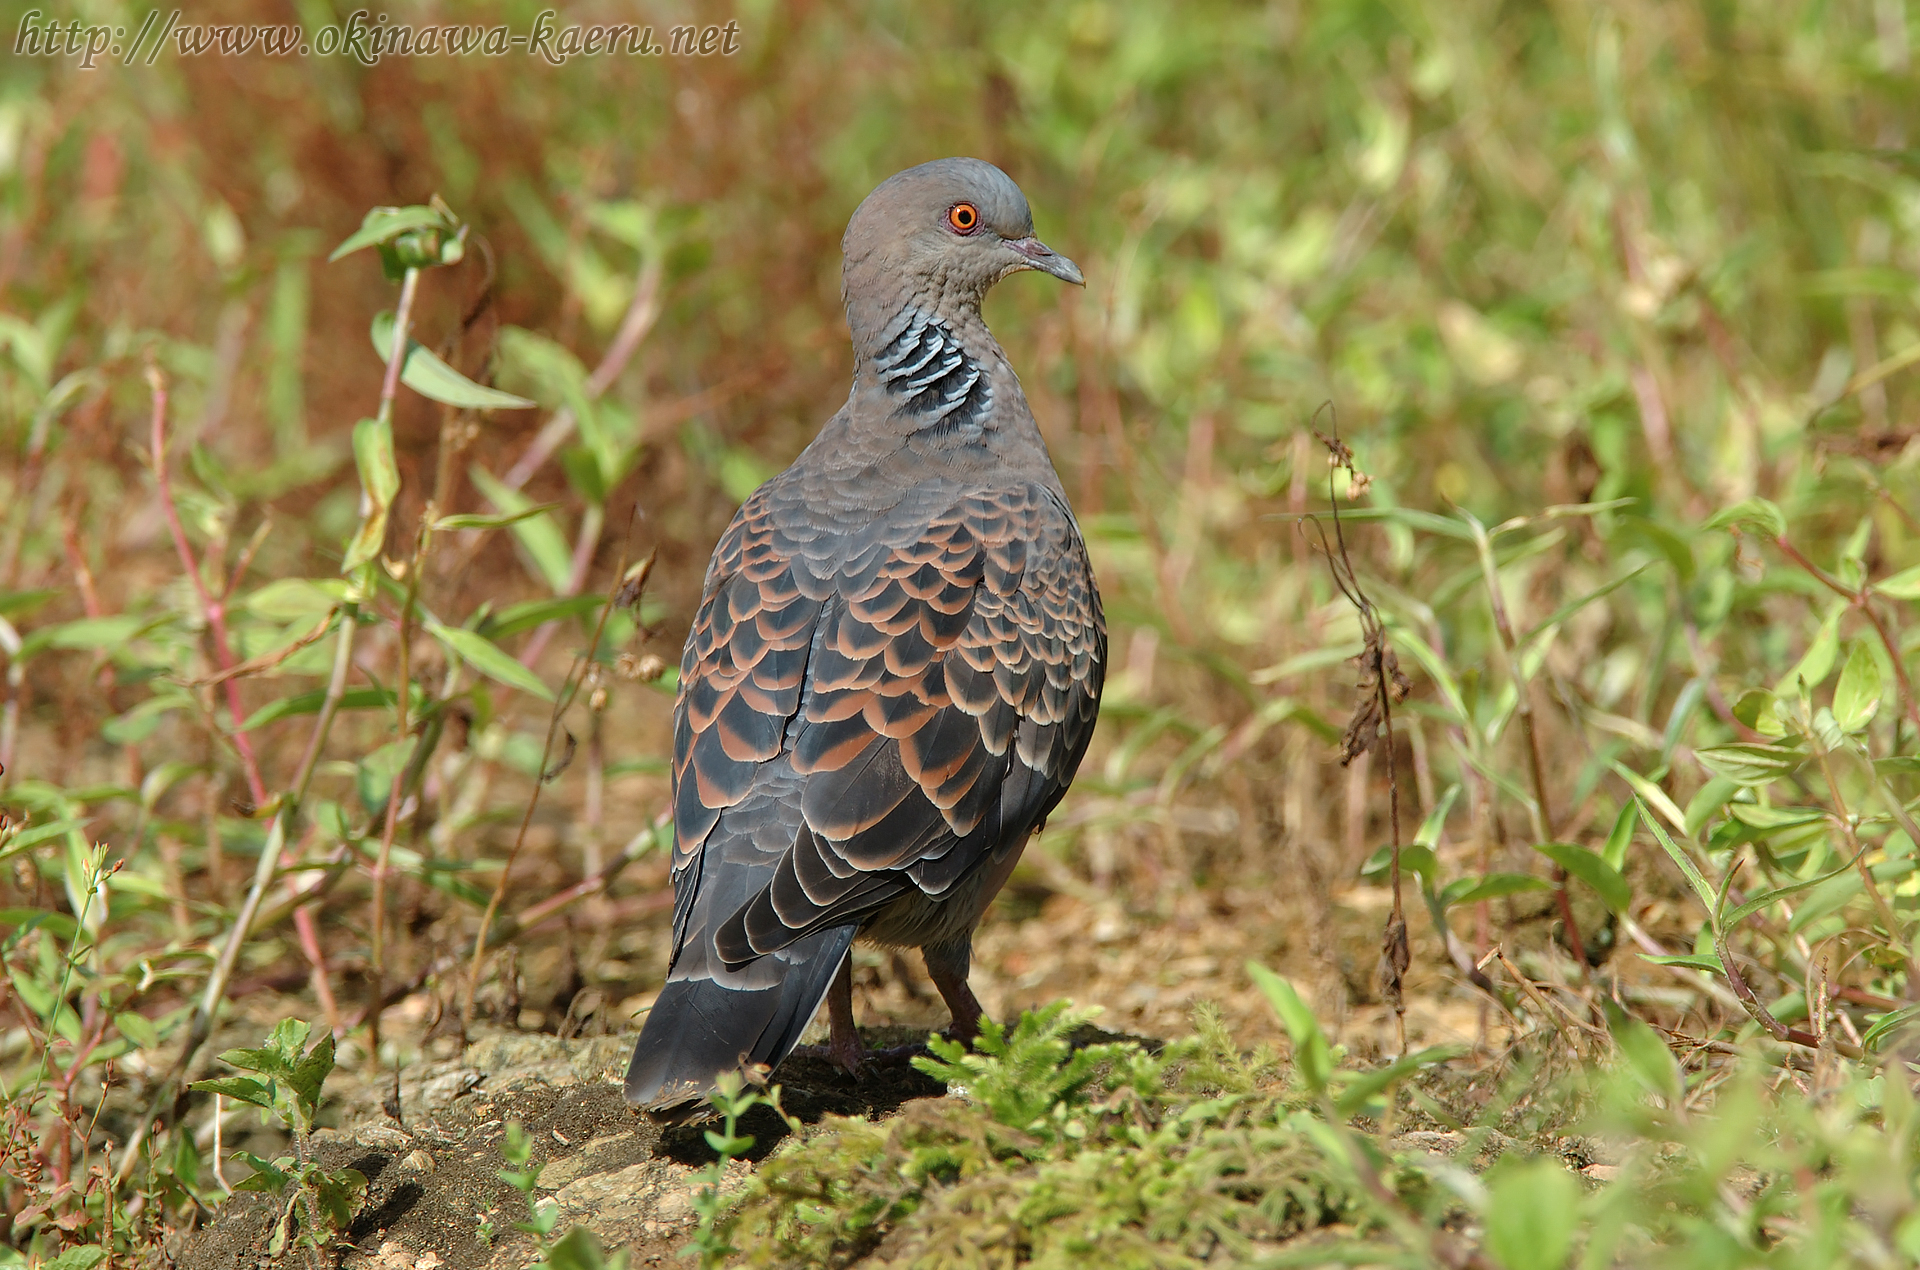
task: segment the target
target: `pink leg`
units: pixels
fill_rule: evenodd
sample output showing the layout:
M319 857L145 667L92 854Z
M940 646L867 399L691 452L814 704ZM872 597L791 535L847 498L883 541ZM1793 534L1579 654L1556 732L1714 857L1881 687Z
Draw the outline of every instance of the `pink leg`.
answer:
M971 956L971 945L969 937L951 944L925 947L922 951L929 976L951 1011L953 1020L948 1030L949 1037L971 1043L978 1033L980 1021L985 1012L968 984Z
M866 1053L855 1026L852 1007L851 950L841 963L827 996L830 1034L827 1057L851 1075L858 1076Z

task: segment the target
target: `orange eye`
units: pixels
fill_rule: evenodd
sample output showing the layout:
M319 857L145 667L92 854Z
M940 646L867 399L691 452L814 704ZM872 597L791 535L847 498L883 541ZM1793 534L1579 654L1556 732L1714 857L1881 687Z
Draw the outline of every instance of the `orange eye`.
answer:
M952 206L947 215L948 223L955 232L963 234L970 234L978 228L980 221L979 213L973 204L962 202Z

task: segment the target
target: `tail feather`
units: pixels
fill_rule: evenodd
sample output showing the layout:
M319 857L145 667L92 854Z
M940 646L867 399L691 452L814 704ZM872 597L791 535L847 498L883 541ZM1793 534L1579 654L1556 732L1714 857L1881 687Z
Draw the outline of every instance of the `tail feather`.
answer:
M718 1075L756 1064L775 1067L792 1049L818 1009L855 934L854 924L819 931L759 959L748 975L697 975L668 982L649 1013L624 1082L626 1099L653 1114L666 1116L713 1093ZM769 979L768 970L778 970L769 986L746 986ZM741 986L727 986L729 977L744 981Z

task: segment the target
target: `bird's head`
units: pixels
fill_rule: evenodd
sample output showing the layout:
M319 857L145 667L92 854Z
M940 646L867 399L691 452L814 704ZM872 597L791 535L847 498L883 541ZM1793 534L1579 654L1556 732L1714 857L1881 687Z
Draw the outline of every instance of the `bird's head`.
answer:
M997 167L979 159L950 157L899 172L876 188L855 211L843 238L843 292L851 319L885 322L894 315L884 308L902 303L928 303L945 312L953 305L977 308L988 289L1004 277L1021 270L1039 270L1073 284L1084 285L1083 274L1071 260L1052 251L1034 235L1031 211L1019 187ZM872 312L859 312L870 304L878 307Z

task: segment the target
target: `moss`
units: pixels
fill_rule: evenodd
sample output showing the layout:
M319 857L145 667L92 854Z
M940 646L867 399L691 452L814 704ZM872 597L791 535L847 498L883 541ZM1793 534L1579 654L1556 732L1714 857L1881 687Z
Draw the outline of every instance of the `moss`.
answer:
M1298 1121L1316 1116L1275 1079L1271 1061L1246 1059L1228 1047L1215 1019L1203 1018L1203 1032L1151 1054L1131 1041L1072 1046L1068 1036L1084 1020L1058 1005L1024 1016L1011 1032L989 1029L974 1055L946 1047L924 1067L954 1089L947 1099L914 1103L885 1124L836 1117L764 1163L750 1196L735 1213L733 1239L751 1266L844 1265L867 1256L871 1265L964 1267L1009 1265L1151 1267L1199 1265L1219 1248L1237 1255L1328 1223L1364 1221L1364 1210Z

